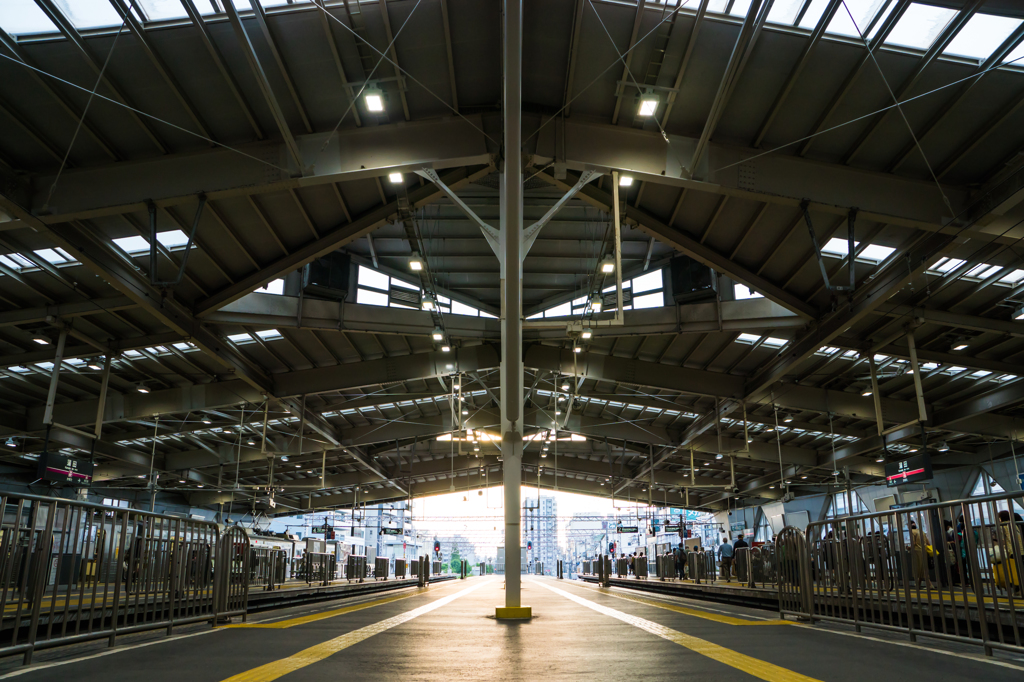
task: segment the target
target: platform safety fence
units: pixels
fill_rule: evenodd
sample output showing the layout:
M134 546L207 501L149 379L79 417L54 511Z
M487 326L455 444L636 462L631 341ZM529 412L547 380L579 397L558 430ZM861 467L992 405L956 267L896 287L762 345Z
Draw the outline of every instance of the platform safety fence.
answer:
M221 533L216 523L48 497L8 494L0 496L0 656L19 654L30 664L34 650L106 637L112 646L120 634L162 628L172 631L175 625L245 614L249 584L249 540L244 530L233 528Z
M840 518L810 524L805 532L786 527L775 541L779 580L780 614L801 616L808 619L852 623L858 630L867 627L908 633L912 640L924 636L982 645L988 655L995 649L1023 653L1024 609L1020 577L1024 568L1024 521L1017 510L1024 506L1024 491L1014 492Z

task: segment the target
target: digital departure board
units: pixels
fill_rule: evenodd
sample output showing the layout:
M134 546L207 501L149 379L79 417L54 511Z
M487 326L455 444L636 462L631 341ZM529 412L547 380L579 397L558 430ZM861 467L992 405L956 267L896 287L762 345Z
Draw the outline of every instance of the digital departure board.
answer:
M72 456L59 453L45 452L40 456L37 475L40 479L54 482L74 484L84 487L90 485L93 475L93 464L89 462Z
M932 479L932 470L929 453L925 453L885 464L886 483L888 487L892 487L925 481Z

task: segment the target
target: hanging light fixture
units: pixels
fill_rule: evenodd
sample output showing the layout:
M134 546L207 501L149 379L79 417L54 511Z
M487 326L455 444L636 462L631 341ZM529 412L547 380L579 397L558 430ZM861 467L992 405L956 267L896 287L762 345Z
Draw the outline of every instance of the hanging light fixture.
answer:
M619 187L628 187L632 186L633 182L633 177L626 175L621 175L619 181Z
M149 388L144 385L146 384L140 383L136 385L136 390L140 393L146 394L150 392Z
M435 327L432 333L432 337L434 341L444 341L444 335L443 330L439 327Z
M421 306L423 310L431 311L435 310L435 304L433 300L428 293L424 293L421 297Z
M610 274L614 272L615 266L614 260L610 256L606 256L600 263L600 271L604 274Z
M393 184L402 184L404 179L402 173L398 172L393 172L388 174L389 180Z
M590 300L592 311L595 313L600 313L603 306L603 302L600 296L595 296Z
M411 256L409 260L409 267L411 271L417 272L422 271L425 265L424 262L418 253L414 251Z
M370 86L364 89L364 104L368 112L379 113L384 111L384 96L382 91L375 86Z
M593 334L592 329L588 328L584 328L581 334L581 338L585 340L592 338Z

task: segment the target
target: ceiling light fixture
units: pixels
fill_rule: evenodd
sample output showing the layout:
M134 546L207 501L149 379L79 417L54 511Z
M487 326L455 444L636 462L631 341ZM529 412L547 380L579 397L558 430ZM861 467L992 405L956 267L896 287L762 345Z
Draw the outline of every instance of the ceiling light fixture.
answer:
M33 341L41 345L49 345L50 341L47 339L39 337L34 337Z
M1017 305L1013 312L1013 320L1020 320L1024 319L1024 303Z
M641 95L637 112L638 116L645 117L653 116L657 110L659 102L659 96L649 89Z
M610 256L606 256L600 263L600 271L604 274L609 274L613 273L615 269L615 265L614 261Z
M632 186L633 182L633 177L626 175L621 175L619 181L619 187L628 187Z
M585 340L592 338L593 334L592 330L589 328L584 328L581 334L581 338Z
M393 184L403 184L403 174L398 172L393 172L388 175L389 180Z
M603 304L602 300L600 296L595 296L590 300L592 311L595 313L600 313L602 310Z
M140 393L146 394L150 392L148 388L144 384L140 383L136 385L136 390Z
M9 437L6 442L7 447L14 448L18 447L17 446L16 442L13 437Z
M369 112L378 113L384 111L384 99L382 91L375 87L369 87L364 90L364 105Z
M871 390L867 390L861 393L861 395L864 397L870 396L872 395L872 391Z
M435 327L432 333L432 337L434 341L444 341L444 333L439 327Z
M573 351L575 353L581 353L582 351L582 347L578 346L574 346Z
M955 345L952 349L954 351L961 351L967 349L969 346L965 343Z
M423 310L429 311L433 311L435 308L435 304L433 300L428 293L424 293L421 298L421 306Z
M562 391L568 391L570 388L569 384L565 383L563 383L560 388L561 388Z
M949 445L944 441L942 441L938 444L937 449L940 452L945 452L949 450Z
M95 371L102 371L102 366L95 360L91 360L87 363L87 367Z
M424 270L424 262L417 252L414 251L411 256L409 260L409 267L411 271L418 272Z
M451 348L448 344L445 344L441 346L441 351L444 352L450 352Z

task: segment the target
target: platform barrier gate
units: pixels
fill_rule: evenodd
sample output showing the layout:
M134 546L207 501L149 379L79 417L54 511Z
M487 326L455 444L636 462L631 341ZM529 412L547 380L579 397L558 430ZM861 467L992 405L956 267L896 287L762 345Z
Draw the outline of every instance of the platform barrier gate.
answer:
M55 498L10 494L0 496L0 614L0 656L19 654L30 664L34 650L105 637L112 646L119 634L165 628L170 632L175 625L222 619L245 613L248 601L250 544L245 530L233 527L222 533L215 523Z
M776 540L775 551L779 586L780 614L851 623L859 630L865 627L908 633L912 640L924 636L982 645L987 655L995 649L1024 653L1024 600L1021 595L1021 575L1024 570L1024 522L1014 517L1015 503L1024 507L1024 491L986 496L810 523L805 534L796 528L785 528Z

